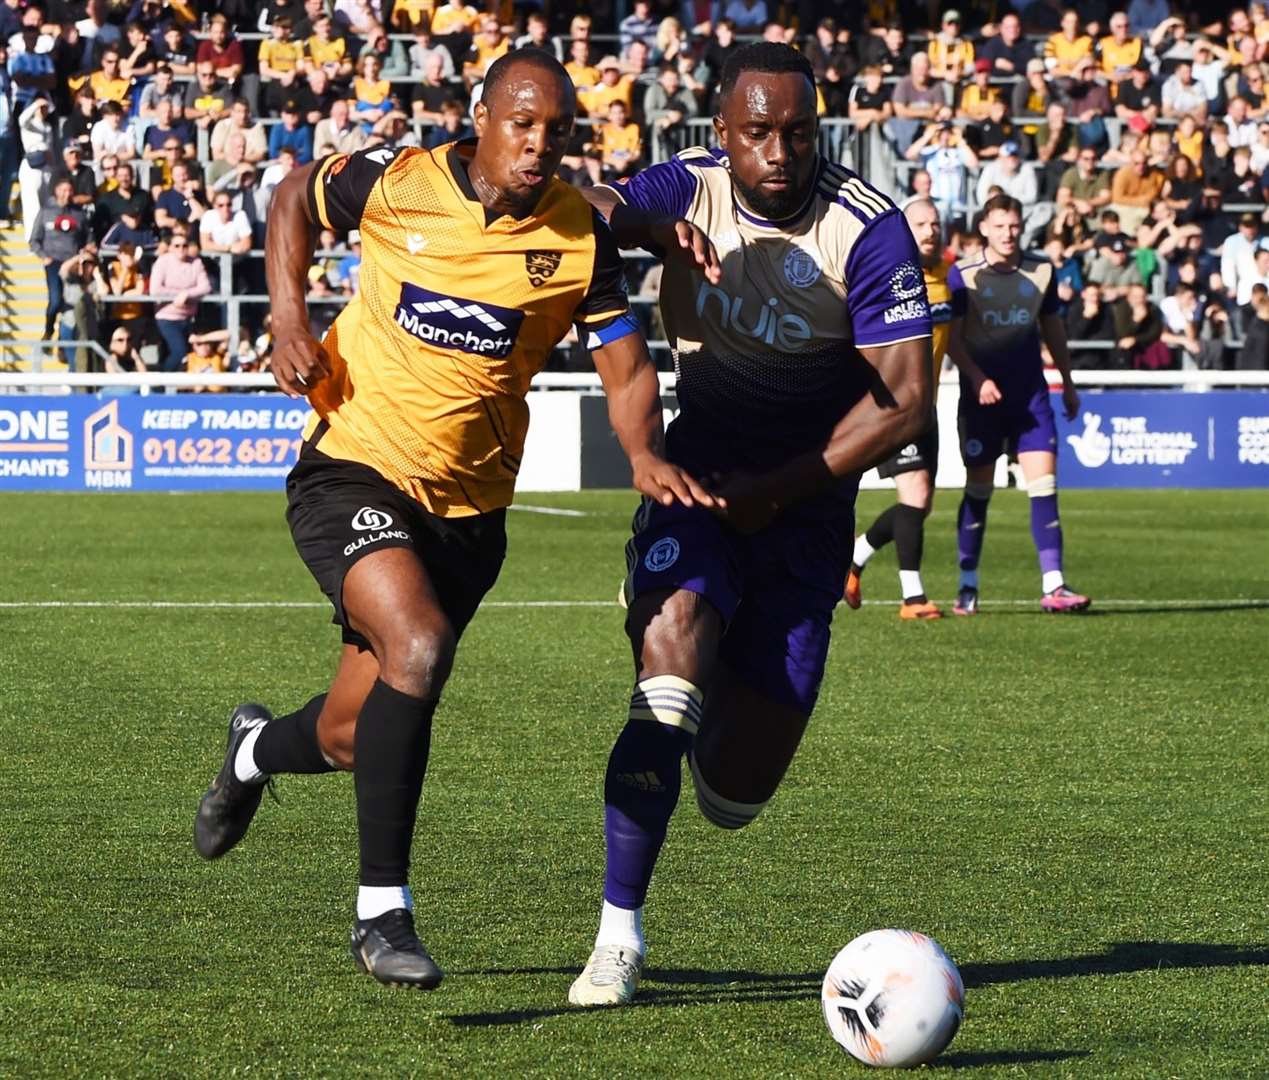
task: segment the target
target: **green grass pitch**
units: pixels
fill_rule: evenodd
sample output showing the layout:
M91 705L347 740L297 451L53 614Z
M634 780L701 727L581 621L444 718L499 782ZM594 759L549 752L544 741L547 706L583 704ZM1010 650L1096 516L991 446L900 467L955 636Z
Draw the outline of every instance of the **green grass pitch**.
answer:
M601 780L608 749L623 720L632 675L615 596L633 495L522 495L524 503L582 510L582 517L514 513L504 578L468 632L439 715L415 849L414 886L421 934L449 975L434 994L387 991L354 970L346 951L356 869L354 805L348 776L284 777L241 847L216 865L200 862L189 841L194 806L221 759L227 709L241 699L291 710L326 685L338 641L323 607L160 607L158 603L322 600L289 545L279 496L3 496L0 561L0 1077L319 1076L770 1077L864 1075L830 1040L819 1013L819 979L837 949L862 930L893 925L932 933L959 964L968 987L966 1023L937 1068L973 1076L1220 1077L1269 1075L1268 877L1269 503L1262 492L1063 493L1070 580L1097 601L1088 617L1041 616L1024 496L1001 491L992 506L983 571L984 614L975 619L901 625L889 603L839 611L821 705L785 784L757 825L725 835L698 817L688 781L646 910L652 955L638 1007L598 1014L570 1010L564 996L593 935L602 875ZM954 494L941 491L927 536L927 585L949 608L954 586ZM892 552L868 568L865 598L898 599ZM868 493L859 508L868 521L888 496ZM522 606L541 600L597 602L589 606ZM38 600L103 606L12 606Z

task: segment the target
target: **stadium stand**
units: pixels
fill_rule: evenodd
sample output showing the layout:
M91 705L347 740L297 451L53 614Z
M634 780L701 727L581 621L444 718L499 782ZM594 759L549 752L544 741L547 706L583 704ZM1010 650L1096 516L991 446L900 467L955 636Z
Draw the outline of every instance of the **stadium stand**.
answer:
M115 329L123 324L147 367L168 372L186 365L189 339L215 333L228 370L268 368L268 333L262 246L270 193L286 172L316 155L377 145L434 146L469 133L468 115L489 62L513 48L541 48L565 62L578 91L582 115L560 175L578 186L627 175L695 143L712 142L712 98L722 63L739 42L760 37L804 49L818 78L822 149L901 201L920 193L934 198L948 219L948 252L962 256L974 249L974 211L998 189L1027 204L1024 240L1062 263L1064 308L1080 365L1107 370L1263 367L1269 264L1269 93L1265 88L1269 17L1263 2L1208 18L1180 5L1134 0L1121 11L1104 5L968 3L956 9L894 1L852 6L831 0L622 0L587 5L571 0L521 0L477 6L421 0L272 0L260 6L228 0L2 0L0 9L0 219L23 226L0 234L0 365L105 370ZM310 277L315 329L323 329L357 288L357 238L327 233ZM210 290L181 306L181 335L173 333L173 297L151 294L155 265L170 279L174 235L204 270ZM659 275L646 261L630 258L631 291L655 341L654 305ZM556 370L584 368L582 349L558 352ZM57 204L58 180L70 179L69 203ZM97 259L86 275L79 257L86 249Z

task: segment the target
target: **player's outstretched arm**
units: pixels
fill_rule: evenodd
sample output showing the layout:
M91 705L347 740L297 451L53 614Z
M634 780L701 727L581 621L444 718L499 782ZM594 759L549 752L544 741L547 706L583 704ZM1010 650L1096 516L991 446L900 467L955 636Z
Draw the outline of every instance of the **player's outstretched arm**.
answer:
M310 330L305 297L308 271L312 263L318 234L317 224L309 217L307 189L311 175L317 167L316 163L293 170L278 185L269 210L266 243L266 270L275 342L271 366L277 385L291 397L305 396L315 384L330 373L329 360Z
M754 532L764 527L788 506L821 493L845 476L860 472L882 460L899 447L916 439L930 423L933 391L932 341L928 336L879 347L860 347L859 351L872 370L870 390L840 419L823 448L798 456L777 469L759 475L737 474L725 479L716 493L724 501L720 514L741 532Z
M619 246L624 249L642 248L664 252L664 257L677 259L702 272L712 285L721 281L721 265L713 243L699 227L684 219L639 208L622 202L615 192L603 185L582 189L583 196L607 221Z
M962 318L953 318L949 325L948 354L962 375L966 376L976 393L980 405L991 405L1001 401L1002 395L995 381L987 377L969 354L964 341L964 322Z
M1063 402L1064 412L1067 420L1073 420L1078 414L1080 406L1080 397L1071 375L1070 359L1065 328L1061 317L1055 314L1041 315L1040 326L1043 339L1061 376L1063 385Z
M634 488L666 506L677 500L685 506L697 504L713 509L719 501L687 473L664 458L664 434L659 382L642 334L634 331L593 350L592 357L607 396L610 422L632 466Z

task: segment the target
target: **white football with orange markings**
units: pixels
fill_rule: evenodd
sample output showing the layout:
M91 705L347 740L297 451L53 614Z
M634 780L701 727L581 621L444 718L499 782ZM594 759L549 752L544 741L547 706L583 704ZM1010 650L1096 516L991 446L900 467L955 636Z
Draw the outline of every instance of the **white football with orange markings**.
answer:
M935 940L921 933L896 929L873 930L855 938L836 955L829 967L822 985L822 1005L827 1026L836 1042L863 1064L881 1067L910 1067L930 1062L950 1044L963 1019L964 989L959 970Z

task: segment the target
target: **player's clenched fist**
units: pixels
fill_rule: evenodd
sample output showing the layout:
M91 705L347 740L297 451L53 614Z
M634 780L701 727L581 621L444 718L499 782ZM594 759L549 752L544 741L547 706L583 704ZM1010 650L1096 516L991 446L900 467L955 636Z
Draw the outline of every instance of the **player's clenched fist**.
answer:
M271 368L278 386L291 397L304 397L322 379L329 375L331 370L329 359L319 343L306 330L298 330L290 333L280 332L274 348Z

